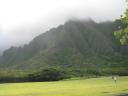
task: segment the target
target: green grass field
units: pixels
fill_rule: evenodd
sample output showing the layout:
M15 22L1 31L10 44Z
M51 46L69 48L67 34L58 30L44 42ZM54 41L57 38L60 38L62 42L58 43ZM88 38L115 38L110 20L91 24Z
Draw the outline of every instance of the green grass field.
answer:
M43 82L25 83L6 83L0 84L0 96L114 96L118 94L128 93L128 77L119 77L117 81L117 84L115 84L111 77L104 77L102 78L97 78L87 79L69 80L54 82Z

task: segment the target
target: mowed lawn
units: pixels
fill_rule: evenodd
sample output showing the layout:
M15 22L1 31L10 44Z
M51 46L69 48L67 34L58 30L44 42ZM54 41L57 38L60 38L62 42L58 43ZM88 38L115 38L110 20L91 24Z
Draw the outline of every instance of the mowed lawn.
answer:
M111 77L103 77L101 78L84 79L72 80L63 81L51 82L42 82L24 83L8 83L0 84L0 96L115 96L117 94L128 93L128 77L118 77L117 82L117 84L115 84Z

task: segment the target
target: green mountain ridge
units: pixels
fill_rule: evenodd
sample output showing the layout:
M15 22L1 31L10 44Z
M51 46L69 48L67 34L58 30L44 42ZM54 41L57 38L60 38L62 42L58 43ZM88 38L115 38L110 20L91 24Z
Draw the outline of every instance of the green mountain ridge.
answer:
M121 46L116 38L114 37L113 32L118 29L119 23L117 22L107 22L97 23L91 20L85 21L76 20L72 20L67 22L63 25L61 25L56 28L54 28L38 36L31 41L28 45L24 45L23 47L12 47L4 52L2 57L1 55L0 60L0 67L3 68L11 69L32 70L44 68L50 66L58 66L67 68L71 67L78 68L82 68L93 67L97 68L102 67L110 67L114 66L121 67L128 67L127 52L128 54L128 47L127 45Z

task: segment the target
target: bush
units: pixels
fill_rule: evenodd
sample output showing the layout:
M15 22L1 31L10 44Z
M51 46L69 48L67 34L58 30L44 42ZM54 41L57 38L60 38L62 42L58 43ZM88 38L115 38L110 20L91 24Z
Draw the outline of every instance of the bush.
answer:
M101 70L97 69L87 69L87 73L91 75L101 76L103 74Z
M61 80L67 78L69 78L65 71L60 70L62 69L50 68L46 68L48 69L45 69L39 72L37 72L33 74L28 75L28 80L31 81L56 81Z

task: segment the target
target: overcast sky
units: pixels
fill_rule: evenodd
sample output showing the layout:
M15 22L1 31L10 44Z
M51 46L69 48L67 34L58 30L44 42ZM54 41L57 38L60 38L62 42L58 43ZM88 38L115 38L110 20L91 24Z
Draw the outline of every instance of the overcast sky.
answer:
M59 25L59 24L63 24L66 21L73 18L84 19L91 18L98 22L103 21L110 20L114 20L120 17L120 15L124 12L126 7L125 0L0 0L0 47L1 49L5 49L11 46L20 45L27 43L31 40L36 36L40 34L53 27L55 27Z

